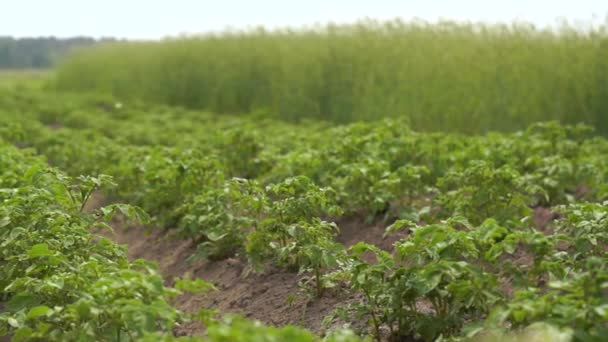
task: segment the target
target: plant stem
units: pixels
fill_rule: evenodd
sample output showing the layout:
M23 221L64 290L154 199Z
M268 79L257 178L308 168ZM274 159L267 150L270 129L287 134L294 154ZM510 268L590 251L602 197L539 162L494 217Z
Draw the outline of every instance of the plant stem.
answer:
M375 337L377 342L381 342L380 334L380 330L379 323L377 317L373 308L370 310L370 314L371 314L374 327L374 331ZM368 292L366 290L365 295L368 302L368 303L372 303L371 298Z
M321 281L320 269L319 267L315 267L316 286L317 290L317 296L318 298L322 297L323 291L323 289Z
M79 211L82 212L83 212L85 206L93 192L98 188L96 187L95 187L91 189L84 198Z

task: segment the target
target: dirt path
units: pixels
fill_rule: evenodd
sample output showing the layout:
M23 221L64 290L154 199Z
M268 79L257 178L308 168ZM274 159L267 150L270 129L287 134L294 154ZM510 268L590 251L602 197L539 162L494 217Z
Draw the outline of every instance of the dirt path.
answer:
M190 261L186 260L195 252L195 247L190 241L170 238L161 229L148 231L140 227L131 227L124 229L117 227L114 234L108 233L103 234L117 242L128 246L128 254L131 259L142 258L157 262L164 277L171 283L174 277L188 276L205 280L214 284L219 290L200 295L187 294L179 298L175 304L182 311L194 313L203 308L213 309L223 313L235 313L273 325L297 324L321 333L321 320L334 309L335 305L348 299L346 294L330 294L318 300L308 301L304 295L297 296L300 289L298 283L302 277L294 273L288 273L276 270L272 270L262 274L252 274L247 272L247 262L238 258L234 258L218 261ZM199 332L203 328L195 324L179 328L178 335L190 335Z
M192 276L212 283L219 289L210 293L199 295L186 294L178 299L175 304L182 311L194 313L203 308L217 310L222 313L234 313L272 325L280 325L293 324L301 326L320 334L325 332L321 321L340 304L357 299L345 289L326 292L322 298L312 299L306 296L297 284L308 276L274 269L261 274L249 272L246 260L236 257L218 261L189 261L188 259L194 252L196 247L191 241L172 238L167 231L160 229L147 229L136 226L127 227L116 220L112 225L115 232L103 231L97 233L113 240L119 244L127 245L129 259L143 258L158 263L160 271L170 285L175 277ZM336 240L348 246L363 240L389 250L397 237L383 239L385 225L381 223L363 226L359 218L348 218L339 223L343 230ZM194 323L178 328L177 335L192 335L201 331L204 327ZM89 208L99 207L102 201L98 197L90 202ZM365 327L364 323L357 322L355 326Z

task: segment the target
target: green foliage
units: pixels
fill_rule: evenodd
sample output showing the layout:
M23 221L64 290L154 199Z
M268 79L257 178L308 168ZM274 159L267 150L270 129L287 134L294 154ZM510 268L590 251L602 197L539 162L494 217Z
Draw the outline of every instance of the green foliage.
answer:
M199 294L207 292L213 290L217 289L211 284L200 279L176 278L175 281L175 286L174 284L175 289L184 291L195 294Z
M82 340L133 340L151 331L170 331L174 323L181 319L181 314L169 305L167 300L176 295L175 291L164 287L162 279L153 267L141 261L129 263L123 250L106 239L96 241L88 230L101 223L96 215L83 213L83 209L92 192L105 184L112 184L108 176L71 178L54 169L46 168L41 161L21 154L14 149L1 145L1 169L0 201L2 261L0 266L2 297L6 301L7 311L0 313L0 336L11 335L15 341L28 341L42 338L51 341ZM137 209L122 204L100 209L107 217L117 210L134 217L146 217Z
M0 138L19 147L0 142L0 286L2 293L1 334L28 340L47 334L51 340L199 340L172 337L172 330L187 319L199 319L222 340L252 337L273 340L283 336L319 340L301 329L271 328L239 319L223 321L213 308L203 308L198 315L183 315L166 303L182 290L201 294L213 287L200 279L176 279L174 289L166 288L153 266L127 260L123 248L88 232L103 226L117 214L194 241L198 248L195 256L212 259L247 258L253 268L306 273L298 279L314 300L349 289L354 295L338 313L345 323L370 322L373 338L459 340L478 334L504 337L532 331L553 331L558 337L591 340L604 334L606 223L605 201L608 193L608 141L592 136L588 126L565 126L555 122L535 124L524 131L473 136L413 132L405 120L387 120L336 126L312 122L297 126L265 118L261 115L233 117L119 100L110 96L42 92L34 89L0 89ZM399 239L389 252L369 244L357 244L349 251L337 241L351 241L351 233L375 241L378 226L387 224L385 239ZM342 236L338 236L340 222L350 225ZM336 333L335 340L349 340L349 333Z
M463 236L453 238L449 234L455 232L448 226L429 226L416 229L412 237L396 244L397 253L395 257L373 246L362 243L352 246L352 261L344 270L347 274L353 290L361 292L365 301L341 308L338 312L355 314L368 318L373 329L373 334L377 340L381 340L381 327L388 327L391 339L417 338L432 341L442 335L447 336L456 334L465 321L482 317L500 298L495 289L497 281L493 276L460 259L476 256L477 251L471 241ZM376 260L372 263L366 261L361 256L371 252ZM430 311L424 309L419 305L423 301L432 305ZM427 240L430 233L435 237L443 242Z
M383 22L365 20L354 24L344 25L331 24L307 29L285 29L272 31L262 28L163 40L158 42L122 42L78 50L59 66L57 84L60 89L96 91L161 103L209 110L220 113L264 112L270 116L295 121L311 118L343 123L387 117L407 117L414 129L430 131L440 130L479 133L491 130L521 130L531 123L553 119L566 123L583 122L597 126L605 135L605 121L606 27L598 27L589 32L564 24L556 31L537 28L527 24L479 24L444 22L433 24L420 21L405 22L398 20Z
M220 322L210 325L208 329L208 337L210 341L268 341L277 340L294 341L311 342L316 339L311 333L298 328L289 326L281 328L265 327L261 324L256 322L251 322L238 317L227 317L227 322Z
M199 338L187 337L181 337L177 338L169 335L151 334L144 337L140 342L153 342L157 341L172 342L256 342L290 341L301 342L358 342L365 341L356 336L349 330L340 330L334 331L324 338L320 339L304 329L292 326L286 326L280 328L265 326L259 322L251 321L246 320L238 316L230 315L221 320L212 322L208 327L207 336Z
M544 190L528 185L515 169L509 166L494 168L491 164L481 161L474 161L464 170L450 172L437 182L442 192L438 199L439 203L448 216L453 215L462 215L475 224L479 224L486 219L493 217L502 223L513 224L513 220L517 220L530 214L529 205L533 204L533 195Z
M134 203L140 205L147 211L160 217L164 225L172 226L177 223L181 215L177 210L180 204L192 198L200 187L209 186L216 186L224 180L220 165L214 159L203 157L199 151L187 150L176 152L170 150L154 148L138 163L134 165L132 182L138 182L138 190L133 196Z
M336 225L324 221L318 218L322 215L339 215L341 210L335 203L335 194L331 188L318 188L308 177L301 176L289 178L282 182L269 185L266 189L268 200L262 211L254 230L247 236L246 249L249 260L255 265L260 266L271 259L281 266L289 268L313 269L317 286L317 295L322 295L321 270L335 266L341 251L341 247L332 241L338 230Z
M577 203L565 207L561 207L560 210L564 217L557 226L557 231L562 232L573 238L570 240L574 254L572 258L576 260L585 260L586 257L595 256L602 257L606 252L606 247L608 244L608 210L607 203L600 204L596 203Z
M518 291L512 301L505 306L495 311L489 320L490 324L496 324L500 325L509 322L515 327L527 326L534 322L543 321L553 325L573 329L573 341L600 341L608 332L605 324L608 319L608 297L605 292L608 285L608 273L606 267L606 261L595 257L588 259L583 272L573 274L563 280L550 282L546 291L536 288L530 288Z
M142 260L130 263L126 258L125 251L108 240L90 235L89 230L119 212L130 218L148 218L139 208L121 204L114 204L100 208L98 214L88 214L82 211L92 192L112 182L108 176L71 178L54 169L45 167L43 162L13 148L0 145L0 229L2 261L0 267L3 309L0 313L0 336L10 336L15 341L73 341L92 340L101 341L178 340L169 335L178 323L189 318L169 304L169 300L180 294L179 290L195 293L202 293L215 289L213 285L198 279L175 279L175 289L167 288L154 266ZM207 320L207 337L188 340L228 341L249 340L269 341L280 340L315 341L320 340L311 333L295 327L273 328L239 318L226 317L223 321ZM304 194L311 195L310 202L325 208L326 197L303 178L279 185L274 190L274 194L287 193L304 188ZM320 252L305 244L299 257L309 261L302 266L317 268L332 262L319 262L318 257L327 258L325 246L319 244ZM231 185L238 185L233 196L250 205L252 198L242 190L248 188L242 180L235 180ZM359 339L344 330L330 335L325 341L358 341ZM286 198L285 213L295 214L291 206ZM312 213L304 210L302 215ZM307 210L316 210L314 205Z
M256 182L251 182L244 179L232 179L219 188L209 188L202 194L195 197L183 210L185 214L180 223L178 230L182 235L193 238L198 244L196 256L204 258L219 259L231 256L238 252L242 247L248 232L260 216L267 200L266 195Z

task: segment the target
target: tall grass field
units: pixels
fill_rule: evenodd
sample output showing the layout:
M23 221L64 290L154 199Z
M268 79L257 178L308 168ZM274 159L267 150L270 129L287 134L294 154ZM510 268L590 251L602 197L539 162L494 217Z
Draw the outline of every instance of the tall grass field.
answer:
M556 120L566 123L584 122L595 126L600 133L608 134L608 32L606 26L584 31L565 24L558 29L539 29L527 24L471 24L448 22L437 23L392 21L382 22L368 20L348 25L329 25L299 29L268 30L260 29L174 38L150 42L120 42L77 50L59 66L55 82L58 89L108 92L125 99L132 98L223 113L262 113L291 121L306 119L321 119L340 123L389 117L406 117L414 129L453 131L476 133L491 130L516 130L537 121Z

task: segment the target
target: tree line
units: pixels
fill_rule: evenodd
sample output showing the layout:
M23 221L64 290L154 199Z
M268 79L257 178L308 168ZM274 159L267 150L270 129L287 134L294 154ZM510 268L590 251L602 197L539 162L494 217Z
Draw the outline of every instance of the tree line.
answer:
M5 36L0 36L0 69L49 68L56 62L58 58L64 55L73 48L87 46L106 41L113 41L113 38L105 38L98 40L88 37L77 37L61 39L62 38L48 37L24 38L16 38Z

